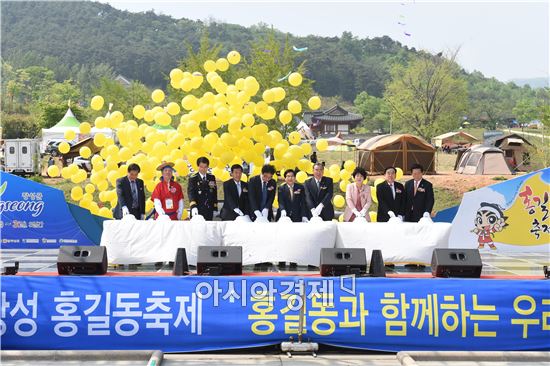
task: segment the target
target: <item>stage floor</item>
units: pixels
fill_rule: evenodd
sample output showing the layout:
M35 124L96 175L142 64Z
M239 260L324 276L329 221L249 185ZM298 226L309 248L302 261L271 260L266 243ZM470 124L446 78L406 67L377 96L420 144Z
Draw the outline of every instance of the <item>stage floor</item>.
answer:
M550 253L505 253L482 251L481 253L483 264L482 274L488 276L539 276L543 274L542 269L543 265L550 265ZM15 261L19 261L19 272L57 272L56 263L58 249L28 250L14 250L2 249L0 253L2 273L5 266L12 266ZM275 275L279 273L302 275L311 275L319 272L317 268L304 266L290 267L288 263L284 266L280 266L276 263L259 266L245 266L243 269L245 273L255 273L260 272ZM153 263L136 266L114 266L110 265L108 271L121 273L128 272L170 272L171 268L166 262L159 268ZM428 275L432 270L428 267L395 266L386 268L387 274L405 275L410 274L424 274Z

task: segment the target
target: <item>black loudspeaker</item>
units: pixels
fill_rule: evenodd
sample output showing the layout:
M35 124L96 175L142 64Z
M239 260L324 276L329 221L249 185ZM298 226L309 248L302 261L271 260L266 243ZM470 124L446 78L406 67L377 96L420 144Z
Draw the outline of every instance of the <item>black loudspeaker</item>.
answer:
M100 246L61 246L59 250L57 262L58 273L61 275L69 275L73 274L82 275L104 275L107 271L107 254L106 247Z
M199 246L198 250L197 267L197 275L209 275L213 276L226 275L242 275L242 247L238 246Z
M181 276L188 275L189 273L188 260L187 262L186 252L185 248L178 248L174 262L174 266L172 271L172 275L177 276Z
M369 269L369 275L372 277L386 277L385 270L385 266L381 250L373 250L371 255L371 259Z
M479 278L482 270L482 263L480 254L478 249L450 249L436 248L433 252L431 263L432 275L435 277L452 277L475 278Z
M365 249L359 248L322 248L320 255L320 270L321 276L334 276L349 275L353 274L358 276L365 275L367 268L366 252Z

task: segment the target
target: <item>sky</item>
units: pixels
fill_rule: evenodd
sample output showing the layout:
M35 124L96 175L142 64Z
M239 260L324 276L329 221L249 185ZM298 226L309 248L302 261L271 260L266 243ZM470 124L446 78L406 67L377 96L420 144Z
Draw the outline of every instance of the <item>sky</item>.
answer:
M477 70L489 77L494 77L502 81L527 78L549 77L550 49L549 25L550 11L549 0L517 1L457 1L443 0L437 1L407 0L378 2L365 0L341 2L327 1L280 1L276 2L262 1L204 1L200 2L186 1L103 1L116 8L133 12L141 12L153 9L156 13L195 20L206 20L212 17L216 20L248 27L260 23L266 23L282 31L297 35L340 36L345 30L360 38L370 38L386 35L410 47L426 50L433 53L453 51L459 49L457 61L469 72Z

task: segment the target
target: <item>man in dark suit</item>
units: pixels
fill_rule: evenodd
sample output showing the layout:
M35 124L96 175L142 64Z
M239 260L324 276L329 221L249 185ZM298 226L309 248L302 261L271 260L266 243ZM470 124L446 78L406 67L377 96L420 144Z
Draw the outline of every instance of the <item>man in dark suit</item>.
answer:
M306 204L306 208L311 212L312 217L320 217L325 221L331 221L334 217L334 209L332 204L333 190L333 179L323 176L324 172L324 167L322 163L315 163L313 170L313 177L309 179L305 182Z
M220 214L222 221L234 221L237 217L249 215L248 200L248 185L246 182L242 182L241 179L243 172L243 168L240 164L231 165L231 174L232 178L223 183L224 203Z
M385 170L385 182L381 183L376 186L376 192L378 201L377 222L386 222L393 216L403 219L405 208L405 193L404 186L400 183L395 181L396 173L396 169L393 167L387 167Z
M117 204L113 210L113 215L115 219L120 219L124 216L131 214L139 220L144 219L145 211L145 197L144 184L143 180L137 178L140 171L140 166L132 162L127 169L127 176L117 179L116 184Z
M250 178L248 185L249 197L250 215L252 220L263 219L269 221L273 221L273 215L272 206L274 201L276 190L276 181L272 178L275 173L275 168L271 165L267 164L262 167L261 174Z
M276 219L277 221L282 217L289 217L294 222L308 222L309 211L306 209L305 202L305 191L304 186L295 182L295 170L289 169L284 172L285 184L281 185L278 190L278 200L279 206Z
M431 183L423 178L423 167L419 164L414 164L411 169L413 179L406 182L405 187L406 196L405 211L405 221L410 222L418 222L423 216L430 217L434 204L434 196L433 187Z
M218 211L217 204L217 192L216 179L214 175L208 173L209 161L206 157L201 157L197 159L198 171L190 177L188 184L188 196L190 204L191 216L202 215L206 221L213 221L214 211Z

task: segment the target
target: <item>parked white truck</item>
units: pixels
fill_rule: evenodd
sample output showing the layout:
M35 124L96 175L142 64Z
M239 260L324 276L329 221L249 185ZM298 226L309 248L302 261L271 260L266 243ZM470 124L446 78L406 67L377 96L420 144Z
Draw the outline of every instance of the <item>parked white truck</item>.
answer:
M26 175L24 174L35 174L39 173L40 165L40 156L38 148L38 140L34 139L6 139L4 142L4 170L9 173Z

